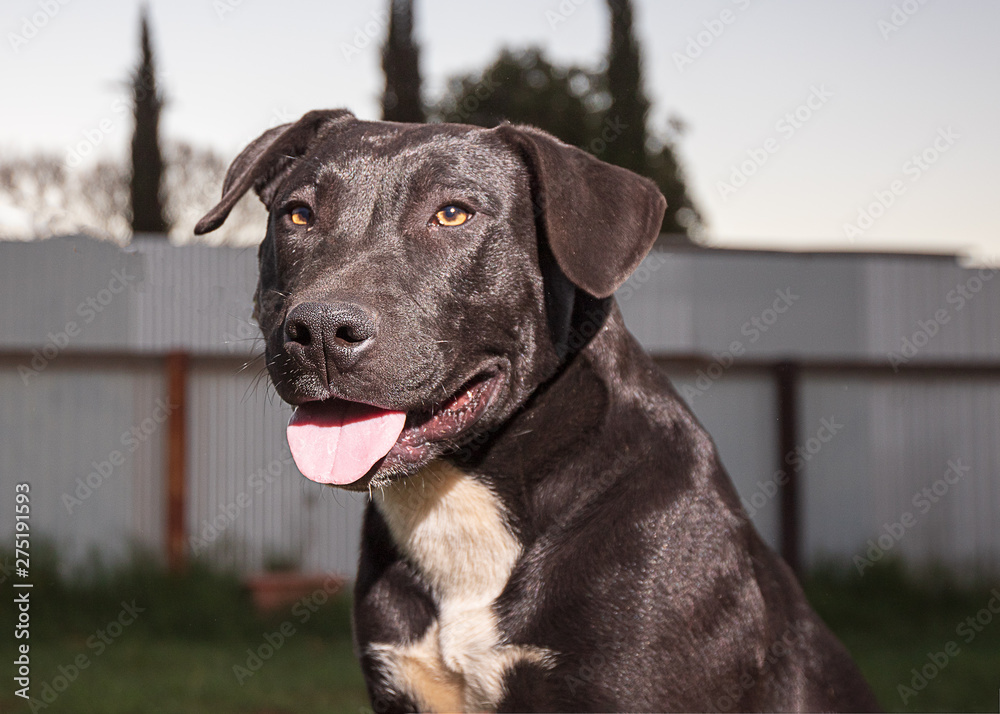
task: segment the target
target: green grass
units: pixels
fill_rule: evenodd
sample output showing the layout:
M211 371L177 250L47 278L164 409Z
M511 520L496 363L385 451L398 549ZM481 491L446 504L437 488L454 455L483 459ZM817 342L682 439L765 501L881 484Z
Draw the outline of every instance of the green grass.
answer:
M346 595L337 596L305 620L300 609L263 619L255 614L237 577L194 565L184 577L165 576L153 560L139 557L127 568L112 570L90 567L86 577L57 578L53 562L36 551L32 564L31 639L32 695L38 699L69 674L73 679L44 712L260 714L369 711L361 675L352 651ZM1000 614L968 643L955 628L989 604L991 585L960 587L940 574L915 577L888 563L859 576L852 568L828 567L817 570L804 583L812 603L853 654L887 711L997 711L1000 686ZM926 685L904 703L897 686L910 684L913 669L928 664L927 654L942 652L950 641L961 649ZM30 711L23 701L12 695L11 664L3 665L0 713ZM131 601L144 610L112 639L108 627ZM4 583L0 600L0 621L8 632L15 618L10 588ZM0 636L0 662L14 661L14 639ZM267 641L284 626L284 641L269 654ZM258 651L264 645L262 662L248 664L248 650ZM70 668L81 655L89 665L74 674ZM111 644L102 644L97 633L104 631ZM233 666L246 669L240 682Z
M868 570L861 578L853 568L827 567L815 571L803 584L814 607L847 647L872 686L883 707L889 711L998 711L1000 694L1000 614L991 614L992 620L978 632L956 629L992 602L995 609L999 603L988 584L960 586L942 573L907 574L897 562ZM936 666L928 657L929 652L946 665L912 693L900 693L899 686L912 687L913 671L927 666L931 674ZM949 642L959 649L955 657L948 656L945 649Z
M246 665L247 649L259 647L263 640L208 642L124 635L98 657L90 657L90 663L45 711L114 714L138 713L149 714L257 714L341 712L356 714L368 704L360 672L348 641L328 639L298 632L254 673L240 684L233 672L233 665ZM53 684L61 665L68 665L79 653L92 653L81 640L68 639L38 644L32 647L32 696L40 700L45 691L42 683ZM31 710L5 686L0 696L0 712L15 712Z
M31 632L31 696L36 699L58 694L50 706L39 711L113 714L129 712L270 714L307 712L357 712L368 704L362 677L352 650L349 619L350 600L346 594L337 595L316 610L290 609L265 618L257 615L238 577L194 564L182 578L169 576L150 558L138 554L128 568L107 570L93 563L73 578L57 578L54 559L37 549L32 557ZM24 700L14 696L10 677L17 640L0 636L0 656L4 685L0 692L0 713L30 711ZM0 600L0 619L6 632L14 623L11 590L5 583ZM123 602L142 611L128 625L114 625L123 611ZM263 660L248 663L248 649L263 654ZM234 665L252 673L238 679ZM73 672L81 656L87 667ZM123 622L133 619L126 611Z

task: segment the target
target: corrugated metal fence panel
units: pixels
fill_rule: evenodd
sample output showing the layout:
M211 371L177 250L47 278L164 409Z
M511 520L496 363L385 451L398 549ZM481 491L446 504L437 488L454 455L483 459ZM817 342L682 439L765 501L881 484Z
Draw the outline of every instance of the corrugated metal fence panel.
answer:
M1000 358L1000 280L994 271L965 270L946 257L783 254L733 251L707 251L676 254L653 253L617 294L627 323L647 349L656 353L711 354L729 349L735 341L752 357L885 358L941 309L946 319L920 352L920 357L971 359ZM175 246L156 238L138 238L126 250L83 236L24 243L0 243L0 347L37 349L73 321L80 329L69 348L134 349L146 352L182 349L198 354L248 354L256 343L257 329L249 320L256 277L256 249L197 245ZM788 292L797 297L787 310L772 313L769 309ZM127 276L127 287L120 292L121 275Z
M142 351L185 350L198 354L250 354L260 332L250 320L257 267L256 248L229 248L198 245L172 246L158 239L135 240L134 247L145 260L145 277L133 303L131 329L133 344Z
M739 343L748 356L785 358L790 356L855 357L863 353L865 333L861 319L864 309L864 297L859 276L859 259L850 257L777 254L738 253L702 257L696 263L693 295L696 341L693 352L706 354L729 349L734 341Z
M869 334L869 353L874 357L888 360L890 351L915 360L942 358L969 360L995 358L1000 354L1000 274L992 269L965 269L951 262L900 256L889 258L883 257L867 261L864 267L864 277L870 298L866 316ZM905 340L916 348L915 352L904 352Z
M131 302L144 279L142 258L134 253L124 252L115 245L81 236L22 243L0 241L0 345L7 348L46 349L46 357L69 350L93 348L120 349L127 345L130 338L128 318Z
M861 535L867 533L874 517L874 492L876 488L870 455L872 441L870 405L871 385L869 378L846 375L818 376L805 373L803 377L800 393L799 435L798 454L802 464L800 494L802 537L801 551L805 562L811 563L830 558L847 558L855 553Z
M691 296L693 278L691 256L654 253L647 257L636 272L616 293L616 298L627 326L648 351L655 352L689 352L694 342L693 307Z
M290 409L275 396L264 377L257 381L256 368L239 372L223 364L195 361L189 386L189 487L188 532L193 552L241 571L260 569L280 560L296 562L307 570L336 572L352 576L356 569L362 510L368 494L358 496L313 483L300 475L292 462L284 435Z
M753 357L864 357L867 349L867 326L864 320L866 295L860 269L865 259L854 256L819 256L735 252L673 255L652 254L643 265L660 267L649 272L649 279L633 287L628 283L618 294L626 323L647 350L657 354L692 354L713 355L726 352Z
M1000 573L1000 445L996 435L1000 410L1000 381L980 379L925 381L909 380L883 380L874 387L872 397L872 456L876 477L874 520L858 546L860 550L869 537L884 551L900 553L913 562L944 563L972 572L995 575ZM900 538L893 535L906 513L913 526L905 527Z
M5 439L0 456L0 488L6 494L14 494L14 482L29 481L32 495L31 528L35 537L53 541L67 564L81 565L92 552L112 562L125 556L132 544L162 552L164 541L165 494L162 476L165 404L160 401L164 387L161 372L153 362L144 366L57 361L26 386L11 363L0 365L0 421ZM13 528L13 508L0 513L0 530L6 538ZM5 494L3 501L8 504L12 497Z
M707 379L705 374L671 367L666 370L676 388L714 439L722 461L757 529L772 548L778 547L780 537L779 524L779 507L776 482L781 465L776 463L775 448L777 441L777 406L773 376L767 371L726 375L716 380Z
M996 433L1000 410L1000 381L968 378L947 379L858 377L806 378L802 429L808 434L808 423L835 414L844 427L805 468L803 506L805 553L812 562L825 557L848 559L900 555L914 564L944 563L965 573L1000 574L1000 443ZM958 465L961 476L949 472L950 464Z

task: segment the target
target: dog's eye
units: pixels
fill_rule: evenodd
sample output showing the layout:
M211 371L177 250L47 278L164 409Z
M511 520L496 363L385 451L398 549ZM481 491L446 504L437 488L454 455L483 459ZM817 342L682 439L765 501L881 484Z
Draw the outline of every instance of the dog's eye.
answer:
M289 214L292 224L303 226L307 226L312 223L313 217L311 210L307 207L302 206L292 209Z
M436 213L433 222L440 226L450 227L459 226L465 223L471 217L470 213L459 207L454 205L448 205Z

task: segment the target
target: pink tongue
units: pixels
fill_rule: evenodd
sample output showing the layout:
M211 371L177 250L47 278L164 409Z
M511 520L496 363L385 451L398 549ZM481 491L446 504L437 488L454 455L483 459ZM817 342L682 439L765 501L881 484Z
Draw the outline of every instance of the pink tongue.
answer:
M342 485L349 484L363 477L375 463L389 452L403 430L406 412L385 410L372 406L341 400L331 402L310 402L296 408L287 426L286 435L294 461L304 476L318 483Z

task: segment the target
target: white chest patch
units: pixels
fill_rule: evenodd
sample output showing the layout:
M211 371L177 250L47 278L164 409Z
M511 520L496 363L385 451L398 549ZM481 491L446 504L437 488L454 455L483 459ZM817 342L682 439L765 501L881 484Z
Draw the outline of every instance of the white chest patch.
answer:
M504 672L519 662L528 661L547 667L553 655L543 649L502 643L492 605L503 589L521 552L520 545L505 523L500 502L488 488L447 463L435 461L414 476L374 494L374 502L386 521L396 544L429 583L441 616L418 641L401 645L374 643L369 650L381 660L391 686L410 695L423 711L445 712L494 710L503 693Z

